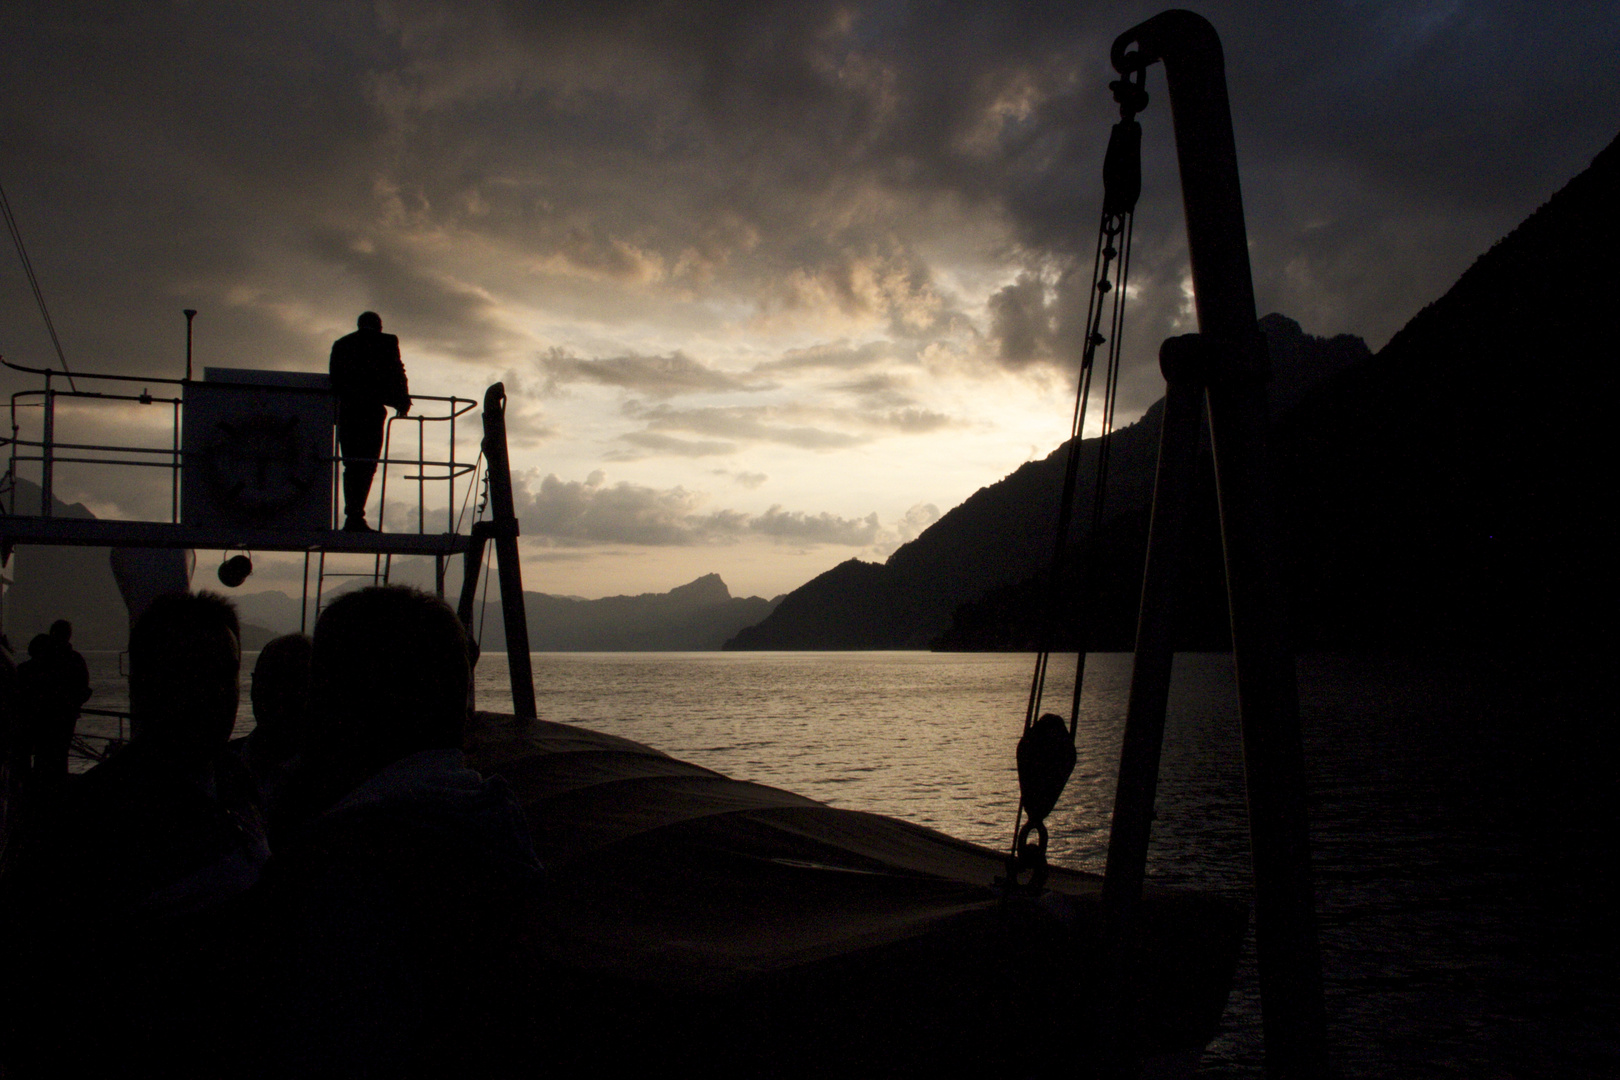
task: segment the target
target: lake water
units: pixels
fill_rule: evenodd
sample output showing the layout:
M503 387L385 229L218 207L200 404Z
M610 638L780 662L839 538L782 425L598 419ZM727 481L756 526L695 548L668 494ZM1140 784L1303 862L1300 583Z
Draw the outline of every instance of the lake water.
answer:
M1528 705L1474 668L1310 655L1300 661L1302 713L1313 793L1312 824L1333 1059L1347 1077L1620 1077L1616 951L1593 931L1609 920L1608 874L1593 869L1592 823L1562 808L1536 733L1557 726L1559 703L1542 698ZM1018 793L1012 753L1021 727L1032 659L1022 654L840 653L534 654L534 672L541 717L622 735L731 775L799 792L832 804L906 818L998 849L1009 844ZM1149 873L1161 881L1249 895L1249 865L1235 687L1226 655L1186 654L1177 657ZM1088 658L1076 770L1050 824L1055 862L1101 871L1130 669L1129 655L1095 654ZM1205 1055L1200 1075L1255 1078L1262 1074L1258 999L1250 941L1220 1036ZM503 712L511 706L505 658L494 653L481 660L476 680L480 707ZM114 655L91 656L98 706L123 700ZM1047 700L1068 702L1073 658L1054 662Z

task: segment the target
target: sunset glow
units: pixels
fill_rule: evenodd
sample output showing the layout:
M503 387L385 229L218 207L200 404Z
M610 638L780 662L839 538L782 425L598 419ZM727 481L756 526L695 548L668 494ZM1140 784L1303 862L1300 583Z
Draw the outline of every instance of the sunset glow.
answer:
M479 398L488 382L506 381L529 589L588 596L657 591L718 571L736 595L784 593L848 557L880 560L973 492L1065 439L1109 122L1108 42L1155 7L1125 3L978 11L841 3L654 9L419 3L247 9L171 5L115 18L96 6L9 4L0 21L9 43L0 99L9 146L2 175L72 365L87 370L177 376L183 366L184 307L195 307L197 365L325 370L328 346L370 308L399 336L413 390ZM1620 107L1542 69L1521 28L1442 13L1392 22L1269 4L1208 6L1226 41L1260 312L1284 311L1315 334L1359 333L1375 348L1612 135ZM1157 342L1192 327L1168 109L1152 80L1120 419L1132 421L1159 395ZM14 255L0 268L0 353L21 364L56 363ZM167 516L167 486L65 472L58 494L103 516ZM1532 32L1558 49L1607 56L1614 33L1572 32L1542 11ZM286 586L293 564L267 560L255 584ZM1522 104L1513 111L1479 107L1506 94Z

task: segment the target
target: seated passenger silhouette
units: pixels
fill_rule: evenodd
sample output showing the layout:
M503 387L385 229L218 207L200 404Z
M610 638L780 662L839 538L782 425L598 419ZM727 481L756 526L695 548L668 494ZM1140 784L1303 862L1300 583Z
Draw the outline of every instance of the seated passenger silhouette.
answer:
M343 487L346 531L372 531L365 521L365 507L382 448L386 406L393 406L401 417L408 413L412 405L397 336L383 333L380 315L367 311L358 316L356 331L337 340L332 346L329 368L333 391L338 399L338 440L343 463Z
M541 876L521 809L505 781L469 769L461 749L467 717L468 657L464 632L454 613L436 597L402 587L373 587L343 596L326 608L315 629L312 665L314 731L306 766L323 793L321 811L278 849L265 875L261 893L270 921L267 956L275 974L267 995L275 1075L490 1075L522 1056L536 1019L523 991L534 970L525 941Z
M26 940L13 942L28 997L6 1013L27 1020L10 1044L16 1074L64 1074L84 1069L125 1074L233 1072L212 1057L209 1022L235 975L220 968L219 947L234 921L230 912L256 880L269 855L251 775L227 747L238 705L239 627L231 602L215 595L177 593L160 597L137 619L129 641L131 742L70 785L58 819L19 868L7 904ZM83 1023L83 1006L99 1002L93 1024Z
M255 724L252 732L230 744L250 770L257 784L267 820L274 829L282 797L306 747L309 730L311 640L305 634L288 634L271 640L261 649L251 676L250 695Z

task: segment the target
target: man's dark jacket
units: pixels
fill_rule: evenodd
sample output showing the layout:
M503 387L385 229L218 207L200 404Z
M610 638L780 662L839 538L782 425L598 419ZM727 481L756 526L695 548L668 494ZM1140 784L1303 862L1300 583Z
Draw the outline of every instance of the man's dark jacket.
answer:
M330 361L332 388L340 402L340 423L378 414L383 404L399 410L410 408L410 397L397 335L362 328L341 338L333 344Z

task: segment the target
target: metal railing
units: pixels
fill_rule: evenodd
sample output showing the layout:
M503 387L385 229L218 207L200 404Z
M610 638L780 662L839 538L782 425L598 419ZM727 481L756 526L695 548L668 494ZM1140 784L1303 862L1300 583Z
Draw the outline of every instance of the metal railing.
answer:
M446 533L457 532L457 512L456 479L476 472L479 461L459 462L455 459L456 421L478 404L473 400L462 398L412 395L412 413L390 417L385 424L383 457L378 462L380 470L378 525L380 531L385 528L389 465L415 466L415 474L406 473L400 479L417 482L417 533L425 533L428 514L426 500L429 482L446 482ZM441 461L427 459L426 425L445 421L448 425L449 460ZM417 456L413 459L392 457L392 440L395 424L414 424L417 430ZM444 415L424 415L416 410L419 402L443 403L446 407ZM430 475L428 469L444 470ZM334 484L335 495L340 485Z
M181 451L181 411L184 398L153 396L148 386L186 386L187 380L75 373L69 390L61 390L52 384L65 376L60 372L23 366L0 357L0 363L13 370L43 376L44 387L13 392L10 403L10 436L0 438L10 449L7 476L12 482L20 478L19 463L39 463L41 498L39 516L51 518L56 467L61 464L78 464L163 468L171 470L170 522L179 522ZM170 405L172 438L170 447L157 447L61 442L56 439L57 401L62 397L89 401L132 402L146 406L159 403ZM140 394L79 390L74 384L80 379L143 384ZM42 408L39 440L23 438L20 410ZM102 456L90 457L62 455L63 450L105 455L158 454L159 460ZM6 513L17 514L15 482L8 484Z
M182 446L184 389L197 380L74 372L70 388L62 389L63 372L25 366L0 357L0 363L12 370L41 377L43 386L14 392L10 400L10 433L0 443L9 448L4 490L0 495L5 513L17 515L15 480L37 465L41 495L38 516L52 517L58 466L71 464L123 468L157 468L170 470L169 522L181 522L181 478L187 452ZM375 460L380 470L378 528L384 529L390 471L408 469L399 479L416 482L416 533L425 533L429 515L428 496L431 485L445 483L445 533L457 532L458 507L467 501L458 495L458 482L466 477L469 494L481 454L470 460L457 458L457 420L476 407L476 400L452 396L413 394L413 408L427 409L388 419L382 457ZM58 436L58 401L65 398L78 402L168 406L171 413L168 445L136 445L62 441ZM335 528L338 522L342 458L334 449L323 459L332 470L332 507L328 525ZM395 456L392 440L395 423L416 424L415 454ZM443 457L429 458L428 424L446 424ZM24 437L24 415L39 408L38 438ZM296 387L277 387L277 392L327 394L331 391ZM78 389L78 384L114 384L107 390ZM131 384L141 385L138 393L121 392Z
M81 716L115 717L118 722L117 736L94 732L74 731L70 745L70 757L99 764L129 740L129 713L125 710L80 707Z

